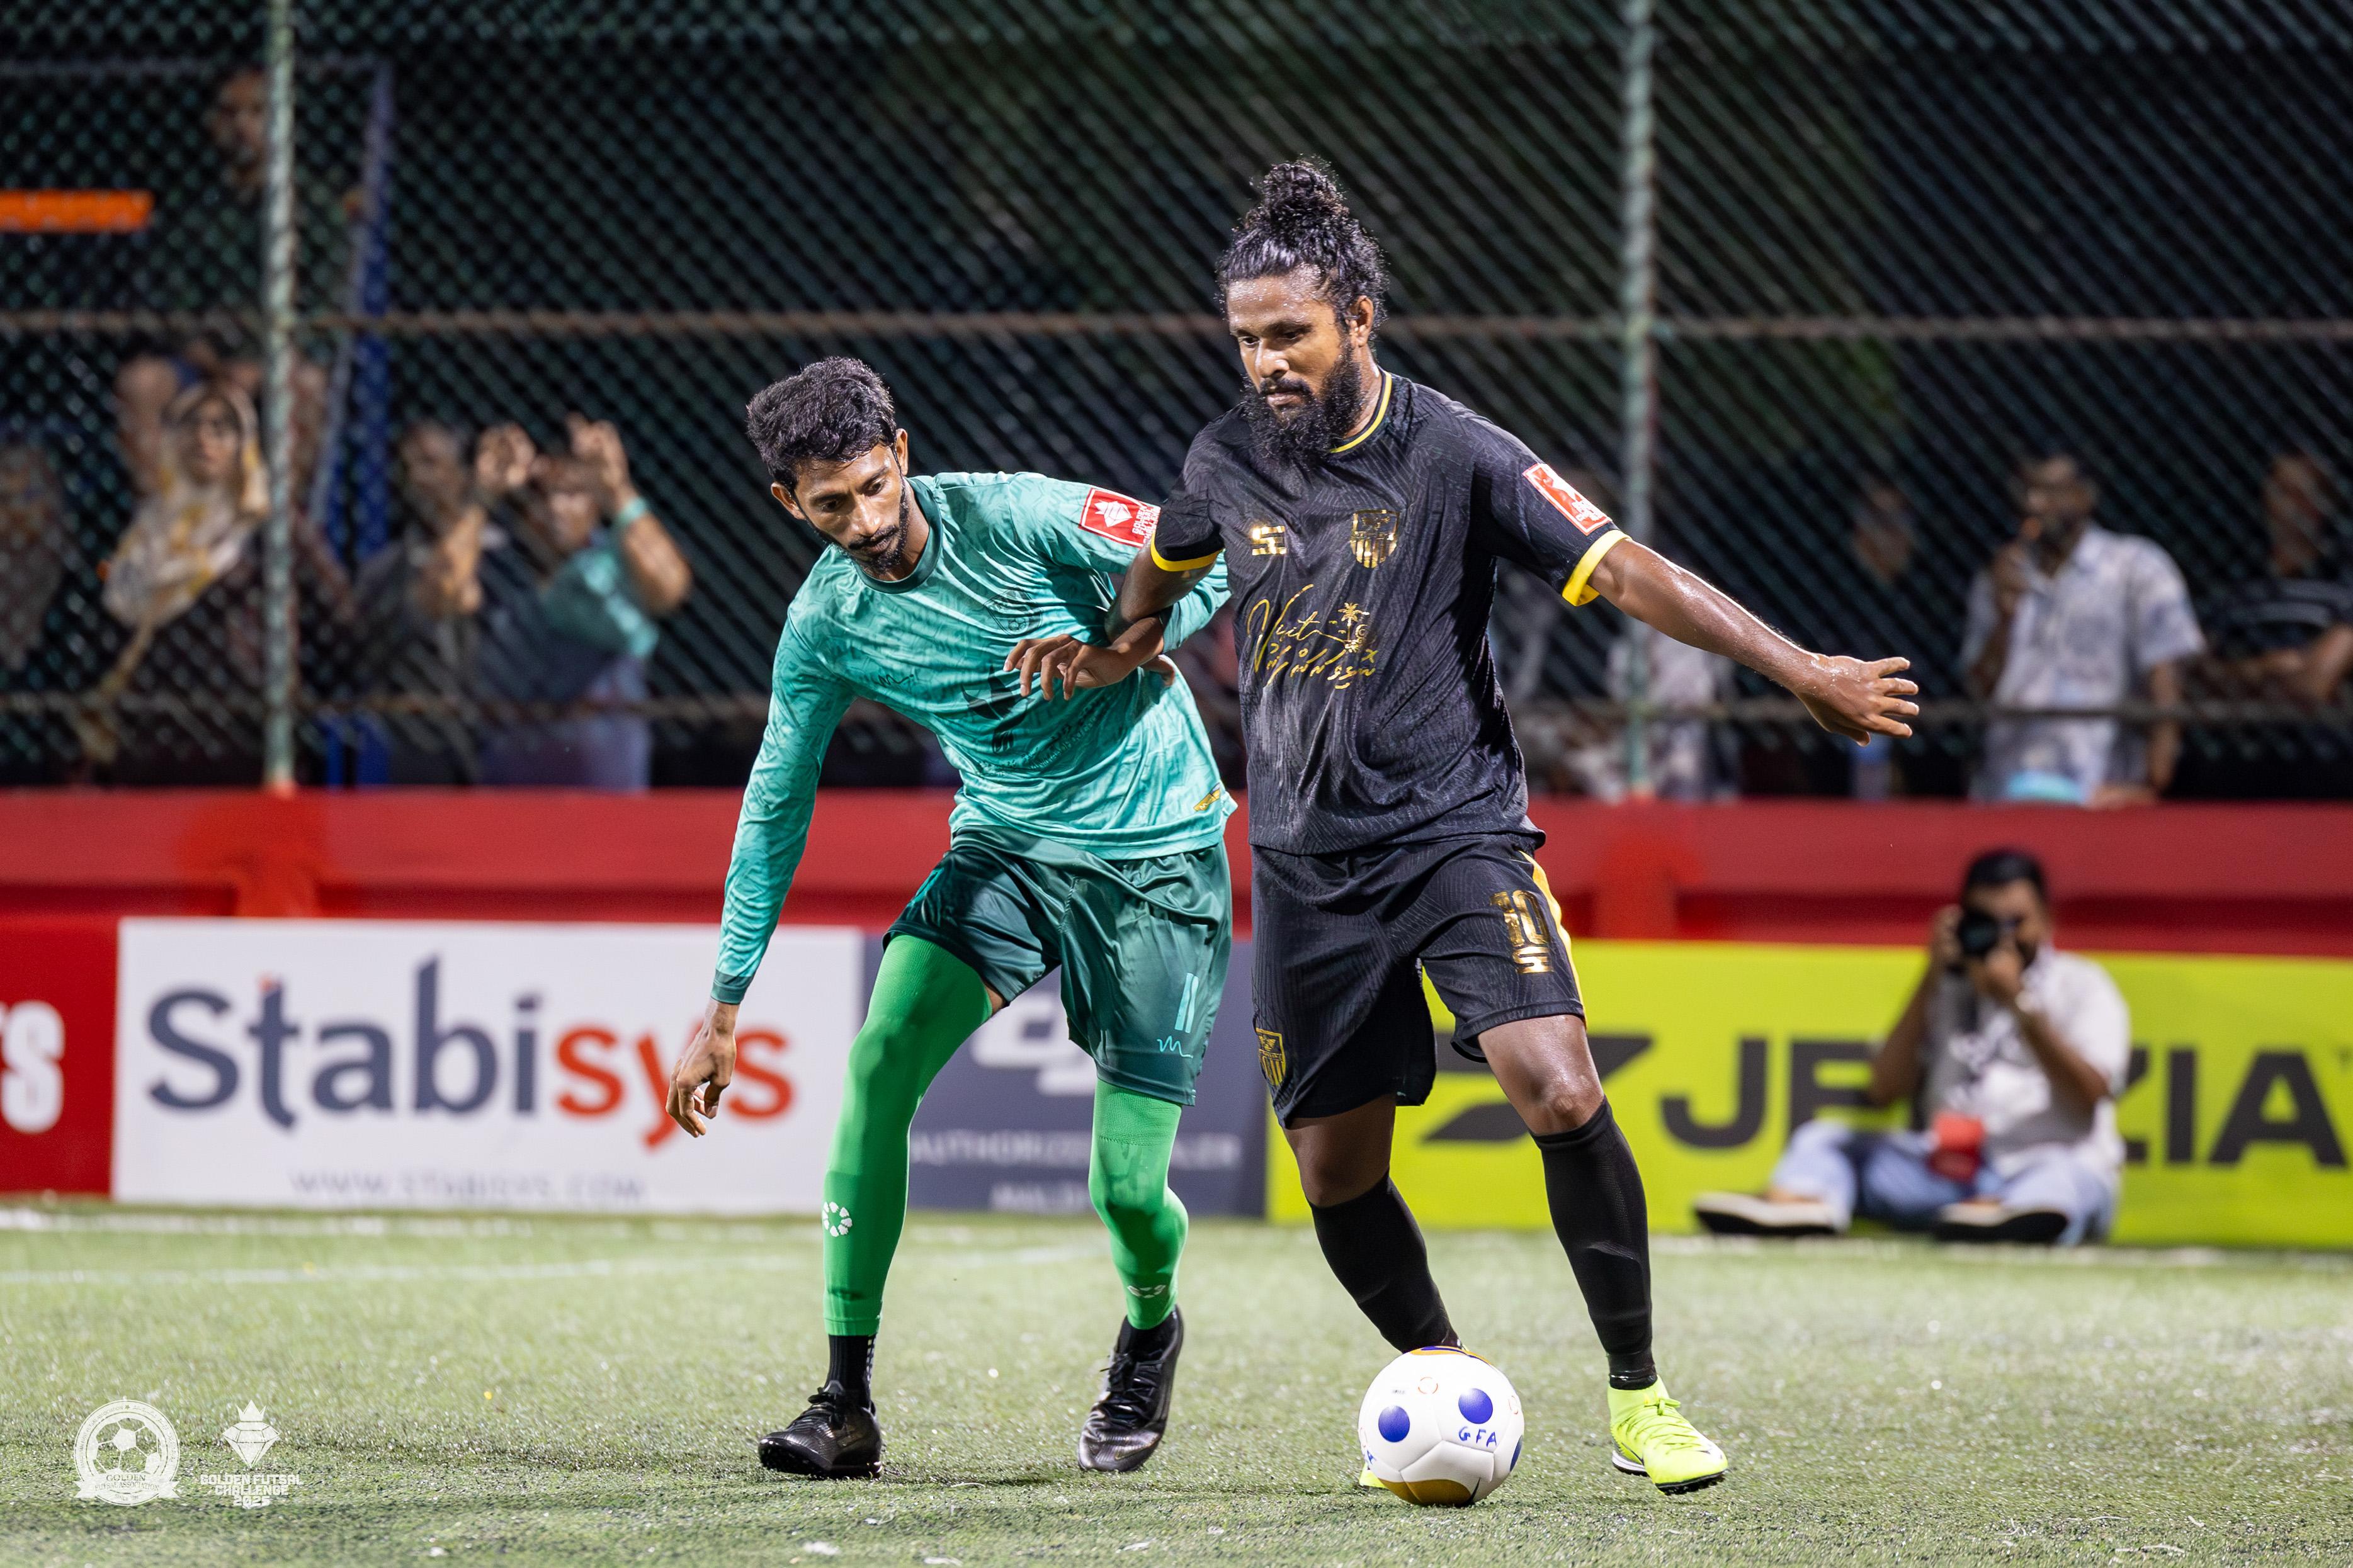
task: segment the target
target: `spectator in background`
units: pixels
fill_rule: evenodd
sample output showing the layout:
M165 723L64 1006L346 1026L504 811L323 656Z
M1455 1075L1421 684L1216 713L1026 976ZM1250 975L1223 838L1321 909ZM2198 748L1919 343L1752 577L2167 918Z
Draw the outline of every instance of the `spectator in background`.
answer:
M1866 584L1881 600L1902 593L1918 544L1910 503L1900 488L1883 473L1867 468L1859 478L1856 496L1850 511L1849 550Z
M130 637L111 670L94 688L77 725L87 761L123 782L188 784L257 783L260 760L257 707L266 666L259 532L269 513L268 484L252 404L233 382L198 382L165 406L149 465L132 469L140 501L106 568L103 604ZM298 515L292 529L297 602L340 625L350 618L348 586L338 563L312 527ZM135 689L159 700L136 726L124 726L118 710L124 693Z
M480 616L479 681L482 698L508 702L587 705L632 703L647 696L646 662L660 640L657 622L678 609L691 591L691 572L668 532L631 481L625 450L614 426L571 416L569 456L504 452L492 463L511 475L520 462L531 479L520 492L514 535L496 536L484 525L471 542L452 539L423 578L438 605ZM502 722L487 727L479 748L480 777L486 784L630 790L646 788L650 777L651 723L639 713L607 712Z
M2261 491L2266 553L2263 574L2223 589L2206 609L2213 653L2201 670L2209 688L2222 697L2320 708L2344 700L2353 663L2353 589L2338 530L2339 491L2330 467L2307 449L2291 448L2274 457ZM2188 790L2224 797L2281 796L2337 798L2353 795L2353 739L2343 725L2316 715L2310 721L2230 726L2214 731L2197 757Z
M45 448L30 441L0 442L0 689L15 689L23 684L57 603L80 557L69 530L61 484Z
M464 437L447 425L427 419L406 428L397 444L398 478L409 516L402 536L363 567L358 589L364 626L360 663L361 687L377 696L415 700L385 715L388 783L421 784L470 784L480 777L470 707L476 689L481 588L478 567L485 548L504 548L509 541L490 514L525 486L535 454L528 437L512 424L485 432L470 452Z
M1633 692L1633 657L1639 645L1645 663L1644 680L1649 703L1663 707L1703 707L1728 702L1736 695L1735 668L1729 660L1683 643L1643 624L1630 621L1608 654L1608 692L1614 700L1627 701ZM1732 793L1732 771L1710 723L1705 720L1652 717L1644 725L1647 794L1660 799L1691 801L1722 798ZM1630 794L1629 762L1625 729L1619 723L1589 725L1568 754L1568 763L1585 793L1614 803Z
M2129 1012L2114 982L2095 962L2054 949L2047 887L2040 862L2021 850L1997 850L1978 857L1966 870L1960 905L1941 910L1932 922L1926 966L1898 1021L1872 1059L1869 1103L1914 1102L1915 1130L1880 1134L1818 1120L1796 1129L1764 1194L1704 1194L1694 1202L1700 1222L1717 1233L1787 1236L1843 1232L1856 1214L1907 1228L1932 1228L1941 1239L2072 1244L2105 1236L2114 1220L2125 1149L2114 1116L2131 1056Z
M2031 457L2017 471L2021 530L1972 584L1961 657L1970 694L1985 701L2022 708L2102 709L2140 700L2170 706L2182 697L2182 662L2200 653L2204 644L2179 569L2154 542L2111 532L2093 523L2099 491L2079 458L2053 448ZM1974 792L1981 799L2048 801L2106 806L2155 800L2171 783L2180 747L2180 725L2168 720L2142 729L2110 719L2000 719L1989 724Z
M86 666L99 657L76 617L91 588L90 575L71 528L65 491L47 449L33 439L0 439L0 693L58 693L77 689L86 682ZM69 778L75 746L66 717L51 710L0 711L0 788L58 784Z
M2262 491L2268 547L2265 574L2220 595L2209 618L2215 631L2214 668L2229 686L2248 694L2319 704L2337 698L2353 666L2353 581L2348 581L2336 527L2339 499L2334 476L2324 461L2306 451L2292 450L2274 457Z
M260 69L241 68L222 79L203 124L219 169L216 179L204 190L165 197L150 246L153 273L144 293L153 308L195 313L254 312L263 294L263 209L267 174L267 81ZM164 414L174 400L201 381L227 384L255 403L261 398L263 370L253 326L224 319L206 330L125 361L115 377L118 437L125 466L135 475L157 467L166 439ZM352 196L297 167L298 282L298 306L329 306L344 270ZM322 367L298 354L292 367L294 492L305 495L317 455L327 384Z
M1909 579L1917 542L1910 505L1900 488L1882 473L1867 469L1861 479L1850 515L1849 551L1861 577L1857 584L1867 595L1883 621L1905 616L1917 592ZM1849 757L1851 792L1859 799L1883 799L1893 791L1894 739L1876 733ZM1850 646L1851 639L1828 646ZM1900 645L1899 638L1879 639Z

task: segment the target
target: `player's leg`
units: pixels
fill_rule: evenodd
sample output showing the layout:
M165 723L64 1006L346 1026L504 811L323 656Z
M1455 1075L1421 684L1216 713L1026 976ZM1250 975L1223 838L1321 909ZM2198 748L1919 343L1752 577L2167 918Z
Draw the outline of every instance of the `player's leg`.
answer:
M1223 986L1229 947L1230 883L1221 846L1112 866L1074 858L1058 933L1065 1004L1074 1040L1095 1059L1098 1076L1089 1178L1091 1198L1108 1232L1125 1304L1102 1394L1083 1422L1077 1445L1080 1462L1092 1468L1126 1472L1147 1463L1167 1430L1185 1329L1176 1289L1188 1215L1166 1181L1181 1110L1191 1101Z
M1417 969L1388 945L1398 890L1367 869L1368 858L1300 857L1261 849L1253 859L1254 1004L1261 1068L1299 1173L1320 1246L1333 1274L1385 1340L1400 1351L1458 1342L1430 1267L1419 1230L1389 1174L1395 1107L1426 1100L1434 1077L1430 1016Z
M1432 982L1457 1016L1458 1040L1473 1039L1539 1148L1551 1217L1608 1359L1609 1411L1618 1468L1648 1476L1665 1491L1694 1490L1721 1479L1726 1466L1721 1451L1686 1421L1660 1380L1652 1355L1647 1213L1639 1167L1609 1107L1588 1043L1568 942L1541 873L1531 858L1501 844L1465 846L1429 876L1421 904L1420 956Z
M1282 1129L1296 1161L1320 1247L1333 1274L1383 1338L1399 1351L1460 1343L1430 1268L1423 1237L1389 1171L1397 1098L1388 1091L1380 1098L1335 1115L1299 1119Z
M1082 1424L1076 1447L1081 1462L1091 1468L1119 1472L1139 1468L1155 1454L1170 1421L1177 1362L1183 1347L1184 1321L1176 1299L1178 1269L1188 1230L1188 1215L1166 1180L1181 1110L1176 1103L1098 1080L1089 1175L1089 1194L1111 1237L1113 1264L1124 1292L1125 1312L1116 1335L1102 1393Z
M872 1474L880 1459L881 1434L871 1408L871 1371L884 1284L904 1224L912 1121L922 1097L949 1057L994 1008L1034 984L1049 965L1035 929L1043 922L1033 879L1021 865L985 845L955 843L890 931L865 1024L855 1039L826 1182L823 1239L830 1363L828 1381L803 1416L760 1444L760 1458L771 1468L819 1476Z
M827 1381L803 1415L760 1444L760 1458L768 1468L812 1476L871 1475L879 1466L881 1440L871 1393L871 1365L885 1281L906 1216L911 1123L924 1091L962 1042L989 1016L996 1000L972 966L928 941L902 934L888 941L865 1022L852 1044L824 1188L822 1244L829 1359Z

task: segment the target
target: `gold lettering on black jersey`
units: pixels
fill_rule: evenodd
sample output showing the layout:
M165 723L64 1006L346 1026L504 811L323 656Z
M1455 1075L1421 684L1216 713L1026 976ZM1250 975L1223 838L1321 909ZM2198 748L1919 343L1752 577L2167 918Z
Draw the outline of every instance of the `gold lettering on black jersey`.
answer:
M1514 961L1522 974L1542 974L1550 972L1552 956L1549 929L1544 915L1525 890L1514 889L1493 893L1490 901L1502 911Z
M1378 650L1372 645L1373 624L1369 614L1352 601L1329 616L1321 611L1300 611L1300 602L1315 587L1311 583L1277 608L1271 598L1252 602L1243 613L1243 626L1250 650L1251 668L1270 683L1287 676L1324 679L1341 689L1374 673Z
M1350 547L1358 563L1368 569L1377 568L1391 555L1397 543L1398 516L1392 510L1377 509L1355 511L1351 518Z
M1281 1032L1256 1027L1261 1072L1271 1087L1280 1089L1287 1074L1287 1058Z
M1289 552L1287 530L1284 525L1261 521L1250 522L1248 529L1253 554L1259 556L1288 555Z

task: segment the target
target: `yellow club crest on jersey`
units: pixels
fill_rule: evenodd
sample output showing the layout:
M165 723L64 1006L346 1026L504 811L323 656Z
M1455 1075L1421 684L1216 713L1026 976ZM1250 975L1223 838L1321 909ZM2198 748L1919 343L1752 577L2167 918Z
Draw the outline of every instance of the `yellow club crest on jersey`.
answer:
M1391 555L1397 543L1398 518L1396 511L1386 509L1356 510L1351 517L1350 548L1357 563L1366 569L1377 568Z
M1262 1072L1271 1087L1280 1089L1287 1074L1287 1060L1282 1037L1279 1031L1257 1027L1255 1031L1259 1043L1259 1054Z

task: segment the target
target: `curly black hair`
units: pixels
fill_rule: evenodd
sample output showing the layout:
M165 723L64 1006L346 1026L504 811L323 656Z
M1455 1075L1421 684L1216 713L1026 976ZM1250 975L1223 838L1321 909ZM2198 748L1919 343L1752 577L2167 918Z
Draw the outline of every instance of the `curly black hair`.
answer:
M1360 297L1373 301L1375 331L1386 319L1387 270L1379 247L1359 224L1326 166L1320 160L1303 158L1273 165L1260 182L1261 204L1246 216L1219 263L1219 303L1222 310L1229 285L1240 280L1286 274L1303 265L1316 269L1324 281L1324 295L1343 322Z
M880 376L861 360L836 356L813 363L793 375L766 386L747 405L745 430L768 473L789 490L797 489L798 466L807 462L842 463L893 440L898 427L892 396Z

